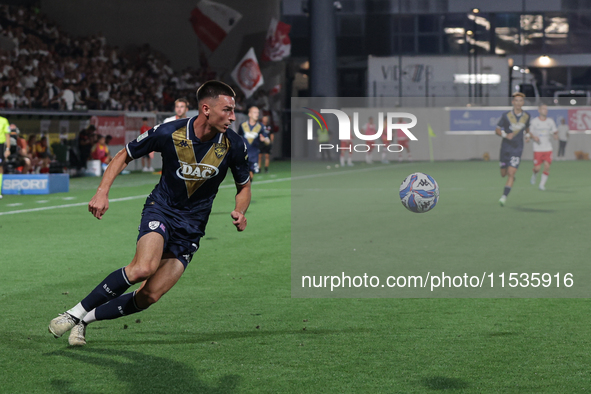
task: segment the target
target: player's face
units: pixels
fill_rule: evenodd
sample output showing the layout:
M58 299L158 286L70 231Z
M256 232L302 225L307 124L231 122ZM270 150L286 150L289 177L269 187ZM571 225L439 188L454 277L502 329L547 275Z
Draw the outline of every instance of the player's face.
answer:
M208 110L205 115L208 116L208 122L211 127L222 133L226 131L231 124L231 123L235 121L235 100L233 97L220 95L217 99L209 101Z
M175 114L180 118L184 118L186 114L188 109L186 104L183 102L178 102L176 103L175 104Z
M514 109L518 110L522 110L521 109L524 104L524 98L519 96L517 96L512 99L512 102Z
M255 107L254 107L249 110L249 118L251 122L255 122L258 121L259 117L259 109Z
M546 117L548 113L548 109L546 105L540 105L538 109L540 115Z
M373 117L369 117L368 119L368 123L371 124L373 124Z

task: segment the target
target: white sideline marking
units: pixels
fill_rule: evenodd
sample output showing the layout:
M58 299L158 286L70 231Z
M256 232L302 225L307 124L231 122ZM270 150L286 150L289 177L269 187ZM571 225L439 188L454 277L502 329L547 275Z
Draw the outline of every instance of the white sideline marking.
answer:
M353 173L365 172L384 169L391 169L391 166L381 166L379 167L369 168L354 170L335 172L331 172L284 178L264 180L265 181L255 181L254 185L274 183L293 180L306 179L328 176L339 175L347 175ZM0 212L0 216L7 215L33 212L49 210L65 208L84 206L88 205L88 202L79 202L81 203L76 203L53 206L18 210L4 212ZM141 195L137 196L133 196L113 199L109 199L109 203L123 201L146 198L148 195ZM220 186L220 189L225 188L232 188L236 185L228 185ZM410 163L401 165L399 164L395 166L399 168L403 166L410 165ZM18 204L22 205L22 203L16 203L9 206L17 206L14 204Z

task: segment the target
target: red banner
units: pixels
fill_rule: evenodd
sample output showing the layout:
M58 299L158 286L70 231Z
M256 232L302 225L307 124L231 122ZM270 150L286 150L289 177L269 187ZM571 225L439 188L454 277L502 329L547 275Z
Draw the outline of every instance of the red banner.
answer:
M582 131L591 130L591 108L585 107L586 108L574 109L568 109L568 123L570 131Z
M90 120L90 124L96 126L96 133L106 136L111 134L112 138L111 145L124 145L129 141L125 141L125 134L126 130L125 125L125 116L121 115L122 116L93 116Z

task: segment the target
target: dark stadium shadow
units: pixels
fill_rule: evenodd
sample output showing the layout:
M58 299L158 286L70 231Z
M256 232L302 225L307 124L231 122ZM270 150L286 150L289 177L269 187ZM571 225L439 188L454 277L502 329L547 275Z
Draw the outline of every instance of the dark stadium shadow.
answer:
M99 346L148 344L155 345L173 345L184 344L217 343L226 340L249 338L261 338L275 336L282 336L288 334L294 335L299 341L317 335L321 336L348 333L370 333L371 330L363 328L358 328L342 330L318 329L309 328L305 329L283 330L268 331L253 327L252 330L246 331L215 332L209 333L179 332L171 335L171 332L151 331L138 332L133 335L138 340L95 340L89 339L93 345ZM153 336L155 335L161 335L164 339L147 339L143 336Z
M236 392L241 378L235 375L227 375L219 379L216 386L209 385L199 380L193 368L174 360L133 351L123 350L87 348L69 348L44 354L44 356L56 357L67 357L77 362L90 364L96 366L101 372L98 377L103 379L102 384L97 385L97 391L101 391L99 387L109 386L109 379L115 378L120 381L126 383L128 387L124 392L131 393L194 393L207 394ZM52 379L50 383L54 391L60 393L72 394L81 392L92 393L88 388L75 387L73 383L66 379ZM103 373L104 369L111 373Z
M433 390L464 389L468 388L469 384L464 380L456 378L451 378L439 376L435 376L433 377L423 378L421 382L427 389Z

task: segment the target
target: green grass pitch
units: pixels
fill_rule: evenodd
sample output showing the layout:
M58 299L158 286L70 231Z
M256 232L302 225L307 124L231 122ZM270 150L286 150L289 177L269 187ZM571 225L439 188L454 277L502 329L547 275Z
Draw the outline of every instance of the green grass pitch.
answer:
M316 259L317 245L312 238L307 249L291 244L292 192L297 211L296 197L331 188L347 188L336 208L349 213L349 234L368 225L361 219L378 210L384 222L373 223L379 231L328 240L334 261L353 254L343 244L354 247L362 258L381 258L378 250L367 246L389 241L387 227L407 230L396 238L417 249L427 241L415 241L411 235L426 232L434 255L459 269L484 258L506 253L508 259L533 260L542 267L577 261L583 266L589 259L589 164L585 162L558 162L553 165L546 193L529 184L531 162L523 162L507 204L503 209L497 203L504 185L495 162L445 162L380 165L359 164L351 169L327 169L325 164L301 164L301 172L320 176L308 178L310 190L295 190L289 163L272 163L271 173L256 176L246 232L236 233L229 215L233 207L234 186L227 180L218 194L202 245L178 284L155 305L143 313L90 325L87 332L88 346L70 349L66 337L56 340L47 331L48 321L83 298L100 280L132 259L143 200L158 180L156 175L136 173L118 178L110 194L111 207L101 222L91 217L85 205L98 185L98 178L72 179L70 193L45 196L6 196L0 203L0 393L425 393L441 391L463 393L575 393L591 391L589 302L585 299L551 298L291 298L291 245L307 260ZM441 188L440 204L431 212L421 215L407 212L398 201L398 187L405 175L419 170L435 177ZM370 176L387 180L372 198L363 192ZM304 217L314 227L331 220L344 225L348 218L332 217Z

